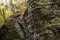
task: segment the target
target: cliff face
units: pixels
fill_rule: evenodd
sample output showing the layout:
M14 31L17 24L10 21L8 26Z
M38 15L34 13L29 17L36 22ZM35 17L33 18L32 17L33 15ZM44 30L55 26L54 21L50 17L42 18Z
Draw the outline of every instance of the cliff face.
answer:
M1 40L60 40L60 8L59 4L60 6L59 0L54 1L56 0L28 0L27 4L28 3L27 11L26 9L24 16L23 14L22 18L21 15L14 16L10 17L8 21L6 21L6 22L3 26L0 31L1 33L0 32L1 36Z

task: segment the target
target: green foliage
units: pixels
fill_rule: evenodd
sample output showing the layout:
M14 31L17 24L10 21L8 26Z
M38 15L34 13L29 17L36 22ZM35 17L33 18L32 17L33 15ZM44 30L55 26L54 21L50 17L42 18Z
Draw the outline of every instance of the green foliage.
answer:
M4 20L3 16L0 15L0 29L3 25L5 20Z

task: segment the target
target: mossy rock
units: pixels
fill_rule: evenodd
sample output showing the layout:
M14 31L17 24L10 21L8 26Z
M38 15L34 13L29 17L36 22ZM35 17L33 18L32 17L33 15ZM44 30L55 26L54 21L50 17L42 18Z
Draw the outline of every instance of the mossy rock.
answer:
M3 25L5 20L4 20L3 16L0 15L0 29Z

